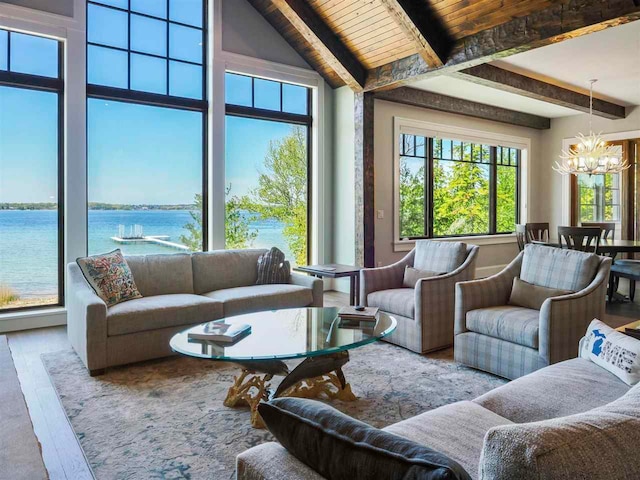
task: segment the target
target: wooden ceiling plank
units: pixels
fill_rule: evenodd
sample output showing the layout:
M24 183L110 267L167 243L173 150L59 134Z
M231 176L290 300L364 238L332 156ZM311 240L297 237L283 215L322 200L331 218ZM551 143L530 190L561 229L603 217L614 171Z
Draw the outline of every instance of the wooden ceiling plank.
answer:
M402 87L392 90L375 92L374 98L391 102L468 116L536 129L550 129L550 119L535 115L515 111L471 101L425 91L408 87Z
M453 40L439 19L428 5L419 0L380 0L406 35L417 47L418 53L430 67L442 67L446 61L453 47Z
M535 99L587 113L589 112L589 96L558 86L487 64L483 64L455 73L454 75L467 81ZM593 114L610 119L621 119L626 117L625 107L606 101L593 98Z
M458 40L447 62L441 67L431 67L417 54L396 60L369 71L365 87L366 91L394 88L422 79L437 75L447 74L494 60L584 35L640 19L640 6L635 4L638 0L569 0L560 4L556 4L529 15L515 18L496 26Z
M348 85L354 90L361 91L364 85L366 77L366 70L356 57L347 49L337 36L324 22L305 0L271 0L283 15L316 50L321 53L323 59L342 79Z

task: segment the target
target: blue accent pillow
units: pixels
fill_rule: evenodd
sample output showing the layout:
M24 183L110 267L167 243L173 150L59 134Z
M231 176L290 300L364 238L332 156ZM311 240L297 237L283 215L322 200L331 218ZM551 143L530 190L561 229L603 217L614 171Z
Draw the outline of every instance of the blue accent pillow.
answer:
M269 430L291 454L324 477L330 480L374 479L397 480L471 480L469 474L454 460L425 446L394 434L377 429L350 417L329 406L317 401L298 398L277 398L268 403L259 404L258 410Z

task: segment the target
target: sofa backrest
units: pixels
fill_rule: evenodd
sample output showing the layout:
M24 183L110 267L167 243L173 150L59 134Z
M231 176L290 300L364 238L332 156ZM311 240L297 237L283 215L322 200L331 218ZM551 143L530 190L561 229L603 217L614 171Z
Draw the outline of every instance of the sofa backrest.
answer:
M126 260L129 265L138 289L143 296L150 296L168 294L194 293L193 272L191 254L156 254L154 255L138 255L126 256Z
M525 247L520 275L521 279L531 284L556 289L576 291L582 290L592 282L597 272L601 262L600 257L595 254L534 244L530 244Z
M252 285L257 282L257 263L259 256L265 253L267 249L244 249L242 250L222 250L192 254L194 289L196 294L202 294L221 289Z
M461 242L449 242L426 240L417 240L415 247L414 267L421 270L425 270L440 273L450 273L464 263L468 253L466 244Z

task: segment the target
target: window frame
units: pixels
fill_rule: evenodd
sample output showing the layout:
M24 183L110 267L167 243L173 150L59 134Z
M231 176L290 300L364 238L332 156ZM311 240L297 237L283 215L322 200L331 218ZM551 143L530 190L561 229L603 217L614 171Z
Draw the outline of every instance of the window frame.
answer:
M65 238L64 233L65 207L64 203L65 193L65 180L64 173L65 151L65 79L64 75L65 69L64 41L38 34L14 32L44 38L57 42L58 70L57 78L14 72L10 72L11 60L11 35L14 31L7 28L0 29L8 32L7 59L7 70L0 70L0 86L54 93L57 95L57 141L58 145L57 154L57 206L58 220L57 224L58 252L58 303L1 309L0 314L33 310L49 309L53 307L63 307L65 303L65 277L64 273L65 259Z
M225 103L225 117L231 116L299 125L306 128L307 143L306 147L307 159L307 263L311 263L312 254L313 224L312 218L313 210L312 206L313 196L313 170L312 166L313 128L314 124L313 113L313 88L307 85L254 75L237 71L233 69L226 69L224 73L247 77L252 79L251 89L252 93L252 104L255 104L255 79L263 79L280 83L280 108L283 109L283 84L289 84L304 87L307 91L307 111L306 115L286 112L232 104Z
M87 60L86 101L88 106L89 99L96 99L198 112L202 115L202 140L201 144L202 158L202 252L209 250L209 131L209 108L208 93L209 27L208 20L209 4L207 0L202 0L202 28L191 25L169 20L169 13L171 0L167 0L167 18L165 19L131 10L131 0L127 0L127 9L104 4L93 0L86 0L85 19L87 27L85 38L85 51ZM88 79L89 63L89 46L95 46L111 49L127 53L128 65L128 86L131 87L131 53L144 55L155 58L160 57L148 53L131 50L131 14L157 20L166 21L168 31L171 24L202 30L202 100L170 95L169 76L169 65L172 60L169 54L170 38L167 30L167 56L167 94L160 94L100 85L90 84ZM113 9L128 15L128 49L90 43L88 25L89 5ZM89 219L87 214L86 222L87 244L88 250L89 226ZM182 63L196 65L191 61L175 60ZM87 187L87 212L89 201L89 191ZM87 165L88 161L88 141L87 142ZM88 139L88 127L86 134Z

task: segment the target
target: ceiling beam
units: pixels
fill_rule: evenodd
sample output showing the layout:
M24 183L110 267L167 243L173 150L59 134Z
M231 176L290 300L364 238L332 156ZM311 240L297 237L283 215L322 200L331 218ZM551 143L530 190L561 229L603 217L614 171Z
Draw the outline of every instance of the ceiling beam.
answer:
M271 0L273 4L287 19L298 32L302 35L341 78L349 86L356 91L362 91L365 83L367 73L365 68L340 40L337 36L324 22L308 3L306 0Z
M501 58L584 35L640 19L640 7L635 0L567 0L526 16L514 18L504 23L458 40L449 58L442 67L431 67L417 54L381 66L369 71L365 87L366 91L393 88L436 75L447 74Z
M590 100L588 95L583 94L494 66L487 64L483 64L463 70L452 75L470 82L516 94L583 112L588 113ZM621 119L626 117L625 107L606 101L593 98L593 114L599 116L610 119Z
M407 105L435 110L489 120L536 129L550 129L550 119L535 115L510 110L489 105L408 87L401 87L396 89L376 92L373 98Z
M447 31L443 23L436 15L430 5L422 0L380 0L408 38L418 47L418 53L429 67L440 67L444 65L454 45L454 41Z

